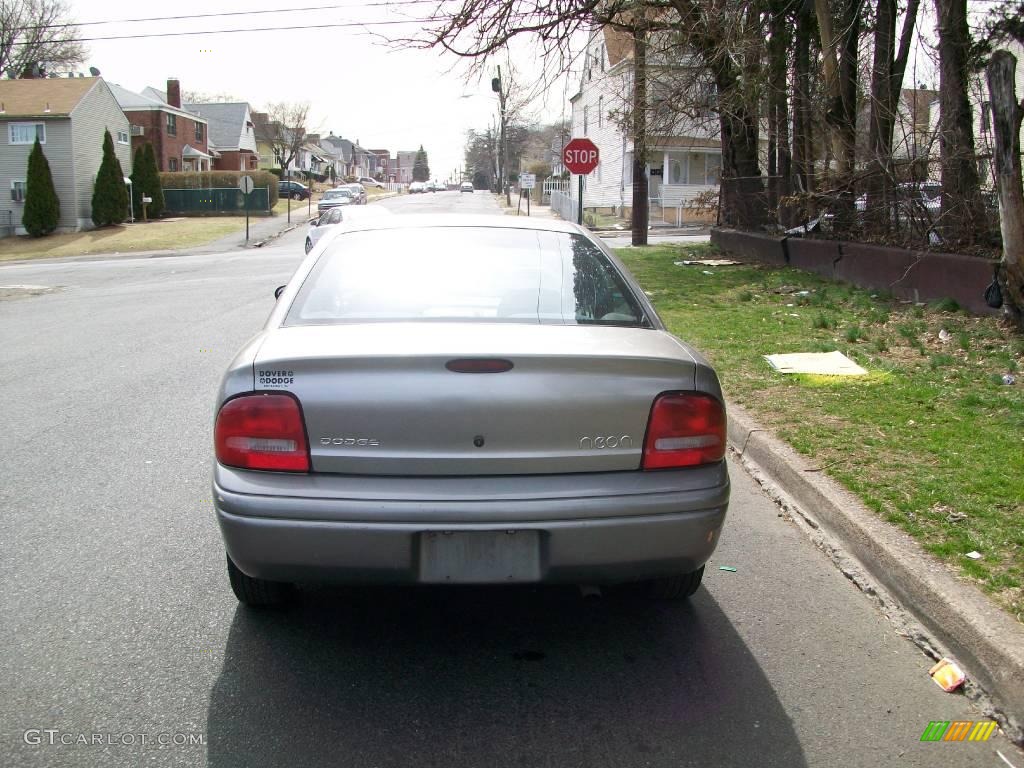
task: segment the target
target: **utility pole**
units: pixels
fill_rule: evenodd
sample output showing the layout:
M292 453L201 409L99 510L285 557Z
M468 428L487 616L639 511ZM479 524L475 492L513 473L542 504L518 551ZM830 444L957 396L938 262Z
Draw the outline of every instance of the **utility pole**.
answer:
M507 132L506 103L507 92L503 87L501 79L501 69L498 65L498 76L492 80L492 91L498 93L500 108L500 124L501 160L500 178L506 197L506 205L511 208L510 187L508 180L508 168L509 160L508 155Z

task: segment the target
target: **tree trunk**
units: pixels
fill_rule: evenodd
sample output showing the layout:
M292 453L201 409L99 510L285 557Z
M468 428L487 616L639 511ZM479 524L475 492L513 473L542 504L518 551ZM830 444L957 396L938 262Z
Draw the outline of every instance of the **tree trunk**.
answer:
M910 0L905 13L904 23L897 54L895 36L898 11L895 0L877 0L874 58L871 82L871 111L869 123L869 140L871 172L868 178L867 217L871 230L889 231L893 218L891 209L894 195L893 136L903 81L920 0ZM913 125L912 130L916 130L918 104L915 96L911 119Z
M634 32L634 68L632 113L634 154L633 155L631 241L633 246L643 246L648 244L649 209L649 190L646 172L647 148L647 33L642 27Z
M787 59L790 42L789 26L786 11L788 4L787 0L776 0L769 5L769 27L770 37L768 47L769 75L768 88L768 207L779 222L787 223L789 218L780 208L780 199L792 193L791 179L792 165L789 141L789 119L787 89Z
M1024 197L1020 151L1020 127L1024 112L1015 97L1015 80L1016 58L1007 51L997 51L992 57L987 69L988 88L991 101L994 132L994 155L1003 251L999 279L1004 301L1003 307L1004 315L1020 328L1024 317Z
M812 16L808 10L800 9L797 23L794 48L793 121L793 163L797 187L804 195L814 192L814 159L813 136L810 107L810 45L812 33ZM813 212L809 206L806 215L808 219Z
M968 63L971 40L967 19L967 0L935 0L938 19L940 71L940 117L939 128L942 196L941 207L941 228L947 242L973 243L978 233L984 231L984 218L975 153L971 109L968 99Z

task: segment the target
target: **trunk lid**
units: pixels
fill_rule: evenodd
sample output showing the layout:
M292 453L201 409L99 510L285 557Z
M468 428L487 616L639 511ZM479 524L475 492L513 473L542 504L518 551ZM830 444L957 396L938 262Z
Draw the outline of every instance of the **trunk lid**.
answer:
M313 472L413 476L538 474L638 470L652 401L660 392L694 388L696 363L683 345L663 331L621 327L459 323L383 323L285 327L271 331L254 358L254 389L290 391L300 400L309 437ZM511 370L498 373L457 373L444 367L450 360L466 358L503 359L513 363Z

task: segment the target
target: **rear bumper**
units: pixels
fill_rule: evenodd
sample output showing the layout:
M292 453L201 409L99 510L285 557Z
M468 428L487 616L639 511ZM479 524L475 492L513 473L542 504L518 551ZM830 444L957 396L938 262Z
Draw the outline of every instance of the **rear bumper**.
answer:
M498 575L457 579L465 583L548 582L557 583L616 583L691 571L704 564L716 548L728 505L728 478L724 466L696 481L694 471L650 473L602 473L597 476L522 477L513 479L520 492L513 497L508 493L510 478L448 478L424 483L422 498L410 499L407 478L372 478L376 498L370 498L359 481L346 493L342 477L325 480L332 488L317 487L315 497L244 492L227 488L255 474L218 467L213 488L217 515L229 557L247 575L271 580L427 584L439 580L424 561L430 538L446 534L497 530L512 536L521 531L536 541L537 555L532 568L513 577ZM579 495L570 496L558 491L570 488L572 477L580 478ZM459 486L473 490L469 498L453 490ZM672 483L674 474L687 482ZM598 481L604 493L594 493Z

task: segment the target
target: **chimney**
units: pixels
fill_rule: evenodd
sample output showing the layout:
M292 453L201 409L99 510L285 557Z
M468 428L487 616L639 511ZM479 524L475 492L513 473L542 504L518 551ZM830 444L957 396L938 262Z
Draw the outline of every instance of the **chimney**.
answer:
M176 108L181 108L180 84L177 78L168 78L166 86L167 103Z

